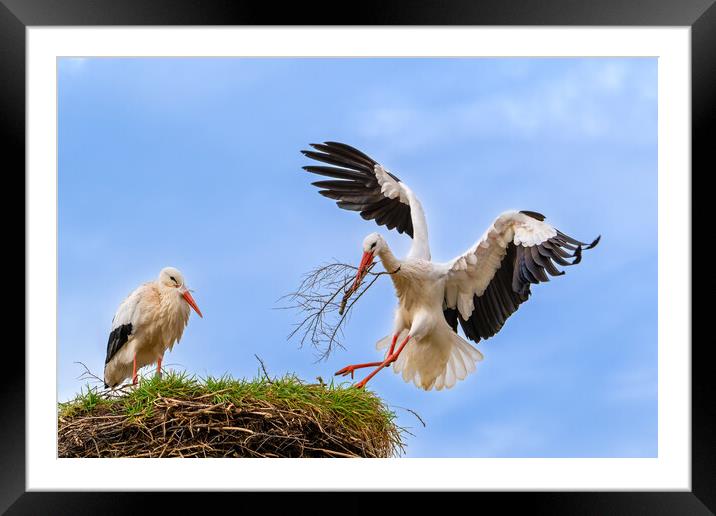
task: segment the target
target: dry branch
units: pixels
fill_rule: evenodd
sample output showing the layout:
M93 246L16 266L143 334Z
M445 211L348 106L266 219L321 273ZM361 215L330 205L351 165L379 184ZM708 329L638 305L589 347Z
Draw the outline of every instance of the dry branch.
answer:
M392 272L373 272L375 261L366 268L360 278L356 281L357 267L339 262L335 262L320 266L306 273L296 291L282 297L281 300L287 300L290 304L279 308L284 309L297 309L302 318L295 326L287 338L298 338L301 346L308 342L319 352L319 360L326 359L336 346L342 348L343 328L348 321L356 303L381 276ZM369 281L363 281L366 276L372 277Z

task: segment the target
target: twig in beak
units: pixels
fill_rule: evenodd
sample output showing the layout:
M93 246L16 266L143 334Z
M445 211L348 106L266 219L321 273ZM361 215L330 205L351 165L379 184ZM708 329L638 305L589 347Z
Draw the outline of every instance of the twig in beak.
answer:
M368 267L364 268L360 275L349 289L345 290L344 295L340 304L338 312L339 315L343 315L346 305L348 300L351 296L360 286L362 282L365 277L371 270L375 266L376 262L372 262Z
M394 271L374 272L374 263L367 264L359 277L362 280L369 275L373 277L370 281L361 281L356 284L358 267L338 262L321 265L305 274L297 290L282 297L279 301L288 300L290 304L278 307L275 309L296 309L302 314L302 320L298 321L288 336L289 339L296 337L300 340L300 346L309 341L319 352L318 360L326 359L335 347L344 348L340 340L343 327L356 303L369 288L383 275L396 273L400 268Z

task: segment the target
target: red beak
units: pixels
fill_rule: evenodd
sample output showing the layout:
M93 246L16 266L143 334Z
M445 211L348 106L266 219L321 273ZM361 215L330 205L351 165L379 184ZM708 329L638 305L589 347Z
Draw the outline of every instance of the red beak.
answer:
M204 317L203 316L201 312L189 291L187 290L183 290L185 291L181 293L183 297L186 301L196 312L202 319Z
M371 252L364 252L357 272L355 281L351 289L352 290L357 289L368 266L372 263L374 254Z

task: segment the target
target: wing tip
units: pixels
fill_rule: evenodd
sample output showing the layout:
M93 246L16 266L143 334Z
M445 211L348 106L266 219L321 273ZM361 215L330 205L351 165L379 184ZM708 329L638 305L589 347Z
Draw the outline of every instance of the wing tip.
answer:
M310 157L309 154L314 154L325 155L329 154L321 147L327 147L326 142L322 143L308 143L308 145L312 149L301 149L299 152L305 156Z

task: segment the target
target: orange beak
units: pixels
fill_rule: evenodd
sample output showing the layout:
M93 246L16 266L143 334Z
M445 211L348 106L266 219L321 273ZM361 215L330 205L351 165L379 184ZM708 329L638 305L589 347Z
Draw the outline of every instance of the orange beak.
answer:
M372 252L364 252L360 263L357 271L356 278L351 290L357 289L368 266L372 263L374 255Z
M201 318L203 318L203 316L195 301L192 296L188 290L184 290L182 293L183 298L185 299L188 304L192 307Z

